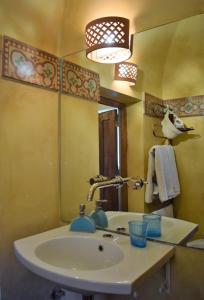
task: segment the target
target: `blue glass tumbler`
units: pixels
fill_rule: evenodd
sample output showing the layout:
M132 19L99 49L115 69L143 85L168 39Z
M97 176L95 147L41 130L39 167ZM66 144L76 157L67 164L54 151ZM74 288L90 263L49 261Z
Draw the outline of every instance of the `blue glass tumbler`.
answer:
M156 214L147 214L149 215L144 215L143 218L144 223L148 224L147 225L147 237L160 237L161 235L161 216Z
M146 239L147 229L147 225L145 222L141 221L129 221L128 223L129 227L129 231L131 244L132 245L136 247L142 248L146 247Z

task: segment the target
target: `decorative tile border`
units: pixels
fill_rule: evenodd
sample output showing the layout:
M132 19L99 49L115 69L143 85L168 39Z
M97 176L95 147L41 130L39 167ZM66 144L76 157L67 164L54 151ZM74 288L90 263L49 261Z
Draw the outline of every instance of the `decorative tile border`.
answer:
M178 116L180 117L197 116L204 115L204 95L181 98L168 100L162 100L156 97L149 94L145 93L145 100L144 102L145 114L150 116L162 118L163 116L163 110L166 105L169 105Z
M51 54L9 37L5 36L3 38L2 69L2 76L8 78L16 80L57 91L60 89L60 77L59 58ZM62 82L62 92L90 100L99 101L100 97L100 85L99 74L67 61L63 61ZM146 93L144 102L145 114L150 116L162 118L163 116L163 106L170 105L178 116L183 117L204 115L204 95L181 98L176 99L164 100Z
M63 61L62 85L62 92L80 97L90 100L97 101L101 100L100 99L100 85L99 74L98 74L80 66L67 61Z
M164 105L167 104L171 106L176 114L181 117L196 116L204 115L204 95L200 95L202 96L196 96L181 98L177 99L167 100L163 101Z
M144 113L149 116L162 118L163 116L163 100L154 96L151 95L147 93L145 93L144 109Z
M59 58L42 50L35 48L27 44L6 36L4 36L3 39L2 68L2 76L5 78L9 78L15 80L58 91L60 90L60 73ZM99 74L96 73L67 61L63 61L62 80L62 92L90 100L99 101L100 97L100 87Z
M48 88L54 90L59 90L60 82L60 75L59 68L58 57L24 43L11 38L4 35L3 40L3 45L2 68L2 75L5 77L24 82L36 85L41 87Z

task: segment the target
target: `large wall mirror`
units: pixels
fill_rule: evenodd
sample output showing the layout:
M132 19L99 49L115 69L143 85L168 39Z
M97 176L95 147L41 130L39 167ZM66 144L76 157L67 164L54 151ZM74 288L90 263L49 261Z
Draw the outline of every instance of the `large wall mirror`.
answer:
M101 79L101 86L107 91L120 91L123 99L118 108L113 102L106 105L60 93L60 124L61 158L60 164L61 174L60 184L61 188L61 216L63 221L70 222L79 212L79 203L87 204L87 213L94 209L95 201L101 196L99 192L95 194L94 201L88 203L86 198L90 186L88 180L99 173L99 124L106 118L111 118L111 114L117 117L118 113L125 111L127 130L127 175L140 177L145 179L147 175L148 152L151 146L164 143L162 139L155 138L152 133L152 125L161 123L159 119L144 115L143 108L142 93L146 92L165 100L204 95L204 87L203 83L204 73L204 14L200 14L155 28L134 34L134 52L131 61L139 65L139 69L136 87L130 88L127 83L119 83L113 80L113 66L101 65L87 61L84 51L63 58L67 60L100 73ZM181 219L198 225L193 227L191 232L195 239L201 239L204 232L204 161L203 157L204 149L204 122L203 115L191 116L182 119L186 124L195 128L195 134L182 135L173 140L172 144L175 152L181 188L181 193L173 202L173 207L175 219ZM130 212L146 213L162 208L155 203L149 206L144 203L145 189L134 191L128 189L127 193L121 196L121 191L117 191L114 197L118 197L119 207L126 208ZM174 222L167 218L165 225L170 233L174 230ZM119 171L121 162L118 154L113 159ZM109 100L117 100L117 93L113 92ZM173 242L173 239L163 239L167 242ZM121 225L118 220L116 225ZM124 207L121 201L125 201ZM107 210L111 210L111 204ZM188 238L191 239L190 232Z

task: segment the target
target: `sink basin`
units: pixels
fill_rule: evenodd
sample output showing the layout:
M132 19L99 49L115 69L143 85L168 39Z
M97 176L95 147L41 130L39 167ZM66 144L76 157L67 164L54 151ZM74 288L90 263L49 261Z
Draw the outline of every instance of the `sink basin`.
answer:
M111 228L115 230L116 230L121 227L123 227L128 234L128 222L132 220L137 220L142 221L143 219L143 214L141 213L137 213L117 212L113 212L109 211L111 212L106 212L106 213L108 217L108 223L110 230Z
M90 293L119 294L127 295L132 293L135 287L143 278L159 268L167 262L174 255L174 247L148 241L146 248L142 249L131 246L129 237L113 233L109 238L106 231L97 230L95 233L87 233L73 232L69 231L69 226L63 226L46 232L18 240L14 242L14 249L17 259L27 268L38 275L54 282L72 291L76 291L82 294Z
M35 252L37 257L41 260L51 265L65 269L76 270L96 270L108 268L120 262L123 258L123 253L120 248L116 245L109 243L104 240L100 241L99 239L91 237L78 237L68 237L55 239L47 241L43 243L37 247Z
M154 239L175 244L182 244L189 240L194 234L197 230L198 228L198 224L193 223L179 219L162 216L161 225L161 231L162 233L161 237L155 237ZM106 212L108 219L108 225L109 223L108 229L116 231L121 228L123 229L125 233L129 233L128 226L128 222L134 220L142 220L143 218L143 213L126 212L122 212L108 211L110 212Z

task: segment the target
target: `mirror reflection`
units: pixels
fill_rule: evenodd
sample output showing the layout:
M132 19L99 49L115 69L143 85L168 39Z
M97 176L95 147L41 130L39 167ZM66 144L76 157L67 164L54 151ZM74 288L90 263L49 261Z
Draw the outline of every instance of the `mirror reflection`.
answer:
M202 112L195 116L190 113L199 103L200 111L203 111L203 98L204 93L203 82L204 62L203 58L204 44L203 36L204 20L204 15L201 14L143 32L134 35L134 52L130 61L138 65L138 75L135 87L130 87L127 82L118 82L113 79L114 66L97 64L86 59L84 51L65 57L69 61L99 73L101 88L101 103L85 100L61 93L60 97L61 105L61 217L66 222L70 222L75 216L79 215L79 203L85 203L87 215L96 208L95 200L108 200L101 205L106 212L109 223L107 229L119 232L128 232L128 221L143 219L143 214L155 213L161 215L161 236L156 238L161 241L184 245L195 239L191 246L204 248L204 241L203 237L204 229L204 187L203 183L204 175L204 163L203 159L204 147L204 126ZM147 180L149 151L153 146L168 144L161 138L154 137L152 127L161 124L161 119L149 116L144 114L144 92L164 100L188 98L189 104L193 96L201 96L195 105L188 110L188 117L181 118L187 127L193 127L195 131L177 136L172 141L180 187L180 192L172 199L162 202L158 199L149 203L145 203L146 186L139 190L134 190L125 185L118 188L112 187L96 190L93 201L87 202L87 195L90 188L89 179L99 174L111 178L118 175L125 177L135 177Z

